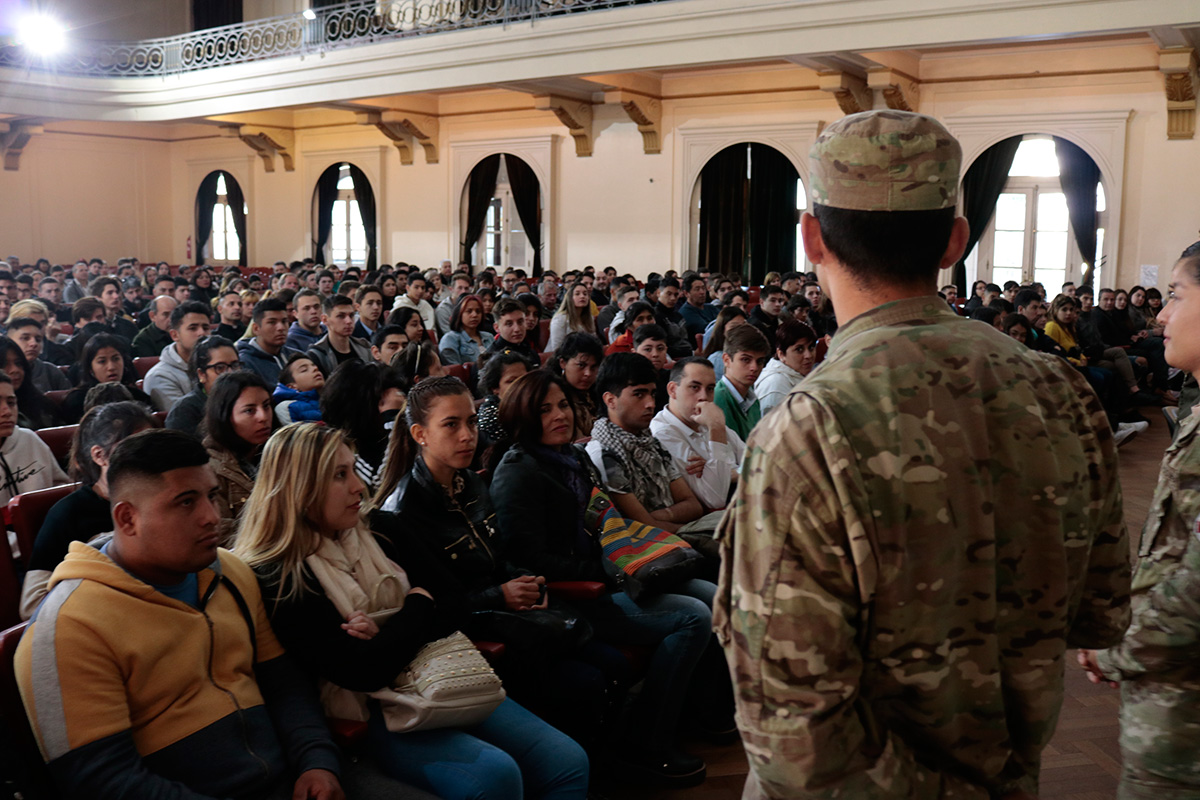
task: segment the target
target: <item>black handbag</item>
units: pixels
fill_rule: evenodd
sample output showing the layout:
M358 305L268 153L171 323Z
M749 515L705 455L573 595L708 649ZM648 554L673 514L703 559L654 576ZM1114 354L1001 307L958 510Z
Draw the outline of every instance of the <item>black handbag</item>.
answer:
M548 654L562 654L571 652L588 643L592 639L593 629L589 622L572 611L561 607L520 611L498 610L474 611L468 618L467 628L473 639L497 641L521 650L528 650Z

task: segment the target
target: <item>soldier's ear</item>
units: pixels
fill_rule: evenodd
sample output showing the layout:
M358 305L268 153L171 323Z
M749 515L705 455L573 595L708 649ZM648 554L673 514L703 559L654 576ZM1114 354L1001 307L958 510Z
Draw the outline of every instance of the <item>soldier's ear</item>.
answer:
M820 265L830 258L830 254L824 242L819 222L816 217L809 212L805 212L801 219L801 234L805 252L810 262L815 265Z
M965 217L959 216L955 220L947 247L939 265L939 269L945 269L958 262L965 250L969 238L970 228L969 224Z

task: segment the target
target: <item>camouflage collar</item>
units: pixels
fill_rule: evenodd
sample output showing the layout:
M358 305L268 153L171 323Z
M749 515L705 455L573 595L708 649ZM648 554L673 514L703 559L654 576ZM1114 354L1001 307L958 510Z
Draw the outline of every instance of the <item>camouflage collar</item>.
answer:
M937 294L907 298L886 303L861 314L840 326L833 338L826 361L834 358L849 346L849 341L858 335L877 328L905 325L927 325L941 322L961 320Z

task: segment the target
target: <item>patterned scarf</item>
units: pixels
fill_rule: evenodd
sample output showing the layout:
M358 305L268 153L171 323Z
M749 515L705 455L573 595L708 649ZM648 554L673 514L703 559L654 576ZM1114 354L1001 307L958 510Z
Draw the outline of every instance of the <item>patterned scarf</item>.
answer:
M649 429L637 434L622 429L606 418L600 418L594 423L591 434L593 439L599 442L605 453L619 461L631 483L632 493L644 503L648 497L670 497L669 481L664 459L665 451Z
M591 495L591 482L586 470L576 457L574 448L570 445L560 448L552 448L540 444L530 448L530 452L536 459L557 469L570 491L574 493L578 501L578 511L575 522L575 543L578 554L591 554L597 545L584 527L585 510Z

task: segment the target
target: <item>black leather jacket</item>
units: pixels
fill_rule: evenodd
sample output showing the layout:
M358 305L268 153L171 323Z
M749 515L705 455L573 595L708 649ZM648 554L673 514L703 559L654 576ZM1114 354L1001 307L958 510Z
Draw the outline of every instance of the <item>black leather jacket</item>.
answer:
M505 605L501 584L528 572L518 569L505 559L503 544L497 532L495 514L487 488L480 477L468 470L460 470L456 476L456 491L452 497L434 480L422 458L418 456L411 471L405 475L383 505L382 513L393 516L392 535L419 537L427 548L460 585L465 594L465 610L503 609Z

